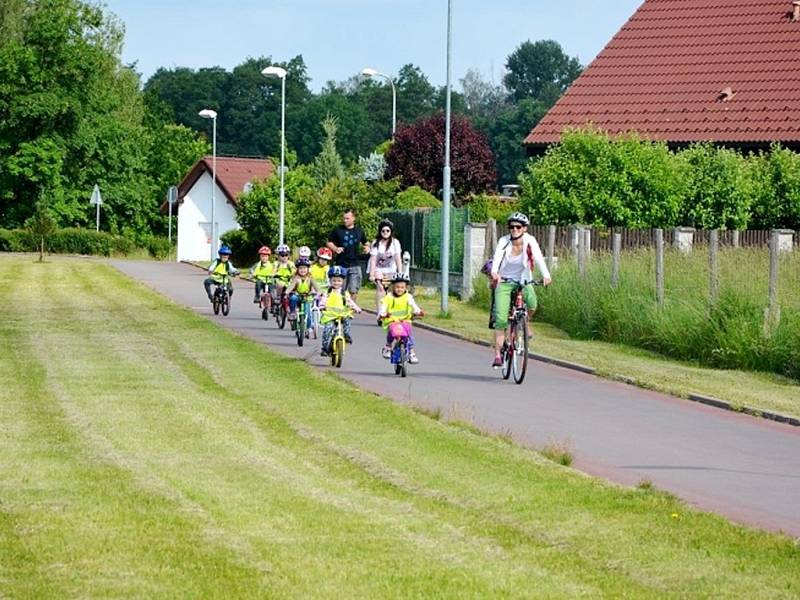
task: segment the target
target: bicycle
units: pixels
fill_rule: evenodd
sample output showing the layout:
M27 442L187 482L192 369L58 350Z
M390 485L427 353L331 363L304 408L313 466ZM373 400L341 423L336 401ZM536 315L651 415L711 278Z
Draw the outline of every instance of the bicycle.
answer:
M227 316L229 314L230 306L230 293L231 281L230 276L226 274L222 274L219 282L214 282L215 287L212 298L213 313L218 316L221 310L223 316Z
M308 330L313 338L315 340L319 338L319 332L322 313L319 304L319 298L317 295L311 304L311 308L309 314L309 319Z
M510 309L508 334L501 350L501 355L503 359L502 374L504 380L508 380L512 374L514 381L518 385L523 382L527 369L529 341L528 330L528 315L522 292L525 286L529 284L536 286L541 285L543 281L537 280L526 282L503 279L507 283L514 283L515 287L512 292Z
M275 318L277 326L281 329L284 329L289 311L289 302L288 297L285 292L286 288L285 285L281 290L280 294L277 297L273 295L270 300L271 304L271 312Z
M391 347L390 362L394 365L395 373L403 378L407 377L408 349L408 337L404 335L394 337ZM414 315L414 319L424 317L424 312L418 315Z
M272 310L272 295L270 292L270 286L273 285L269 282L266 282L262 291L259 297L259 307L261 311L261 316L263 320L268 321L270 315Z
M309 329L310 311L308 308L309 303L308 294L301 294L295 321L293 325L297 340L298 346L302 347L304 340L309 337Z
M330 355L331 361L331 365L337 368L341 368L346 345L344 334L344 320L353 314L349 311L348 313L338 316L334 319L335 327L334 335L331 341Z

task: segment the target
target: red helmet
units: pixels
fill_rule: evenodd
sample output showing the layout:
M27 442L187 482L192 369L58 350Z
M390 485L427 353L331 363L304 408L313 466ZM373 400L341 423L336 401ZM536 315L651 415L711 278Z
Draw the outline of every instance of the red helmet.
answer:
M271 249L267 246L263 246L259 249L258 254L261 255L271 255L272 253Z
M332 260L333 256L333 255L332 251L328 248L326 247L322 247L318 249L317 254L318 257L323 259Z

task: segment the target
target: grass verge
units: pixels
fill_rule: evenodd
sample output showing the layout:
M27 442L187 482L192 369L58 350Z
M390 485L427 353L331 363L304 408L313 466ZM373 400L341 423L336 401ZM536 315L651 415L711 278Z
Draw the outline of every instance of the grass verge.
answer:
M0 323L0 340L5 351L0 371L0 596L17 597L484 597L634 596L639 597L796 597L800 592L800 548L789 538L741 528L713 515L698 513L660 492L619 488L568 470L516 445L425 417L239 337L135 284L107 266L75 261L40 264L0 255L0 299L13 308Z

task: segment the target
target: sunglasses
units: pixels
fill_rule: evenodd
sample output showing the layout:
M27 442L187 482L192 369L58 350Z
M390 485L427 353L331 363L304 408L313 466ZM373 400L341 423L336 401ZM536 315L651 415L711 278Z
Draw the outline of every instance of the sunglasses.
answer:
M391 233L392 231L392 230L388 228L385 228L381 230L381 233Z
M520 230L524 229L524 226L522 225L510 225L507 227L511 230Z

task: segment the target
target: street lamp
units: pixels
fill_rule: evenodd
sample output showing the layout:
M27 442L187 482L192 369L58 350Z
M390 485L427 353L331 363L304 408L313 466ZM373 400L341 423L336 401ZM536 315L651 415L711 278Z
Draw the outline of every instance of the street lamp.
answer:
M285 196L284 178L285 146L285 88L287 71L279 66L272 65L265 68L261 73L266 77L276 77L281 79L281 155L280 178L279 228L279 245L284 243Z
M215 209L216 173L216 141L217 119L217 112L210 109L203 109L197 114L203 118L212 120L212 128L213 132L212 137L212 186L211 209L211 243L210 258L213 263L217 249L216 236Z
M396 89L394 81L390 76L377 71L376 69L367 67L362 70L362 75L369 78L377 76L385 78L390 82L392 89L392 95L393 99L392 104L392 140L394 140L396 129Z
M442 272L441 287L441 313L448 314L449 276L449 260L451 189L450 146L450 140L451 128L450 124L451 104L451 64L452 42L452 0L448 0L447 27L446 114L445 149L443 176L443 195L441 249L441 268Z

